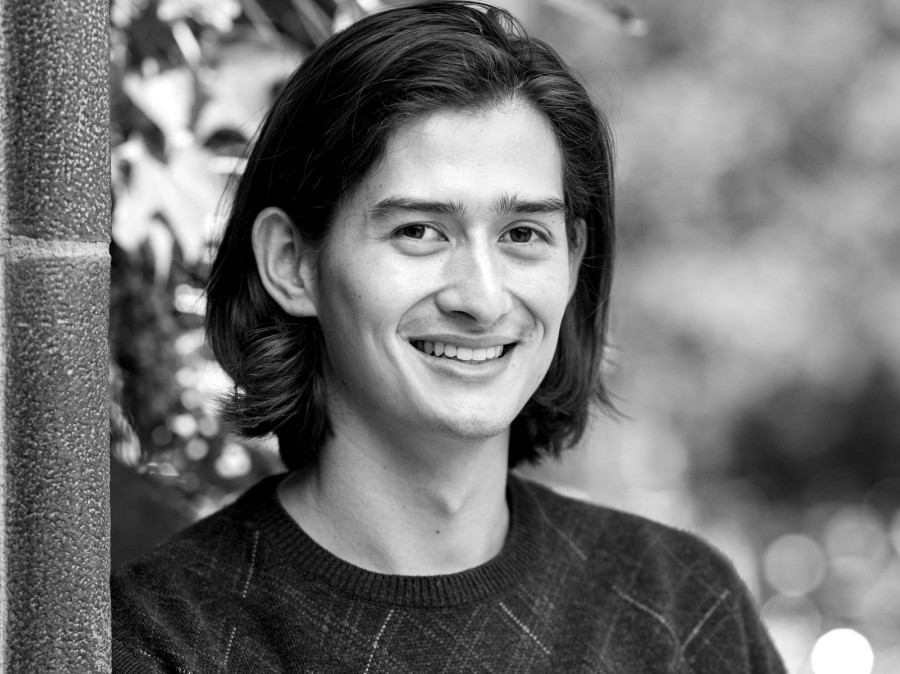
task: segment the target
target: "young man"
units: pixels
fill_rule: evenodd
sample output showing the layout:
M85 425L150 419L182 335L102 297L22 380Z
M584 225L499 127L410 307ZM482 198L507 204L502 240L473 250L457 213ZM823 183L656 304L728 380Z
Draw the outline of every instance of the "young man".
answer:
M113 580L114 664L116 671L233 672L777 672L784 671L745 591L729 563L696 538L644 520L571 500L508 474L508 467L560 452L582 435L590 405L608 402L599 375L613 256L613 159L606 123L570 71L547 46L524 35L508 15L482 5L438 3L397 9L364 19L325 44L302 65L282 91L254 144L209 281L208 333L216 355L237 384L227 415L246 435L276 434L289 473L264 480L236 502L115 575Z

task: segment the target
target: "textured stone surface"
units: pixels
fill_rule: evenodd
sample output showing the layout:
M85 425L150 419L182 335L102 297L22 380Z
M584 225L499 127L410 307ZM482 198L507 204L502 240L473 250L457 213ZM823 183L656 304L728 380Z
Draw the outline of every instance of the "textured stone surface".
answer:
M0 673L109 672L108 348L107 344L109 192L108 105L108 0L0 0L0 346L0 664Z
M7 459L6 482L7 599L8 603L6 662L9 672L83 672L108 671L108 576L109 572L108 457L108 361L106 293L108 289L108 258L100 246L98 251L58 258L30 257L6 262L7 385L6 422Z
M108 149L109 126L108 107L108 0L3 0L0 4L0 28L3 32L4 53L1 58L6 92L2 116L2 130L6 147L7 233L47 239L107 240L110 205Z

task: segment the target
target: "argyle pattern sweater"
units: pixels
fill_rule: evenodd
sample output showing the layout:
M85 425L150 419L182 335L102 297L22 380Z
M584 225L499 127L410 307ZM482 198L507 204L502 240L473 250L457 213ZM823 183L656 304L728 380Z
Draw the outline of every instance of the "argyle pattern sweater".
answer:
M113 671L194 674L237 672L383 673L542 672L620 674L691 673L701 674L784 674L783 666L759 620L751 598L728 561L696 537L635 516L573 500L511 475L507 491L512 521L504 550L484 565L453 575L409 577L378 574L355 567L318 546L281 508L274 491L282 475L264 479L233 504L194 525L138 561L117 571L112 577Z

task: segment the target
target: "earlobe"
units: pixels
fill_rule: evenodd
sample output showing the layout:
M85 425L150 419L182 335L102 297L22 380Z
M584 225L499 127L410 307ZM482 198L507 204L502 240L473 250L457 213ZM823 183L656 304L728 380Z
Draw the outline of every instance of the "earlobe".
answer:
M569 260L569 299L571 300L577 285L578 278L586 249L587 243L587 226L584 219L580 218L574 222L574 236L572 241L570 241Z
M312 317L317 316L314 272L312 264L316 250L306 246L290 217L281 208L269 207L260 212L253 223L252 234L252 246L260 278L265 290L288 315L299 317Z

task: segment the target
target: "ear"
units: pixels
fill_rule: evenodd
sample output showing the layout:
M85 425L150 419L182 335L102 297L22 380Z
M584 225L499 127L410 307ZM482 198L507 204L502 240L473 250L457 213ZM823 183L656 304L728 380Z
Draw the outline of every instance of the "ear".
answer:
M261 282L269 295L288 315L299 317L313 317L317 315L314 261L318 251L304 244L299 232L288 215L281 208L269 207L260 212L255 219L252 230L252 246Z
M569 241L569 300L571 300L577 285L578 278L586 248L587 242L587 227L584 219L580 218L574 222L574 242Z

